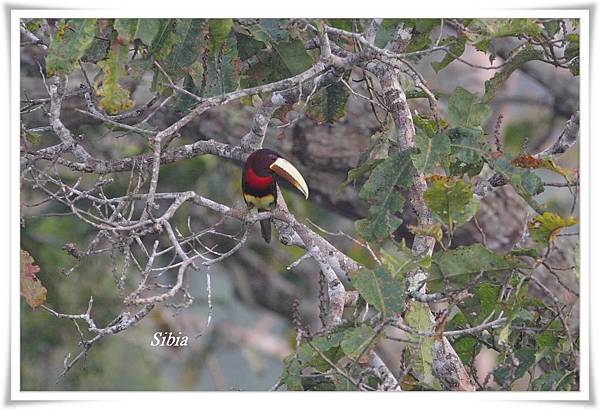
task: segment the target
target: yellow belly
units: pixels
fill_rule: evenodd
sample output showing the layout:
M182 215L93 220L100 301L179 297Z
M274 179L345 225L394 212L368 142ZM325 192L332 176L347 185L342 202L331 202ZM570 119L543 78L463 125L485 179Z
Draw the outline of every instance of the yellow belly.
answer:
M267 210L271 209L271 207L274 201L274 196L271 194L261 197L256 197L248 194L244 194L244 198L246 202L251 204L255 207L259 209L263 209Z

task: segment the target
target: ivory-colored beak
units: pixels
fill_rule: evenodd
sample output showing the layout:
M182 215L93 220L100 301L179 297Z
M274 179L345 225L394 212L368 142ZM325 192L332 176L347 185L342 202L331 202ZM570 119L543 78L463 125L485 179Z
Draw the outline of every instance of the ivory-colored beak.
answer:
M270 167L270 169L290 183L304 195L308 200L309 192L308 188L304 179L297 169L290 163L286 160L282 158L278 158Z

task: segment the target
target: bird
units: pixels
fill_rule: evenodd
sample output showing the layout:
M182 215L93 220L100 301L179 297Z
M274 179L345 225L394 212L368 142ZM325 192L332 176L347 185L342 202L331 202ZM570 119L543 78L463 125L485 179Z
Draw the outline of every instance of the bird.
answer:
M305 199L308 199L309 191L306 182L298 170L278 153L269 149L260 149L251 153L247 158L244 164L242 174L242 189L244 200L249 208L255 207L259 212L270 211L276 206L278 186L275 177L281 177L289 183L304 195ZM264 240L269 243L271 239L271 218L260 220L261 234Z

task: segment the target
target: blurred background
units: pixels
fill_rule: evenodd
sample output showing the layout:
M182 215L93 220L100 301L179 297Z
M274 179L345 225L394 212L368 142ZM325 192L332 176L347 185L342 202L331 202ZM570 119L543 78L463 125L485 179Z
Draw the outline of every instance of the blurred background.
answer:
M184 310L163 305L127 332L106 338L92 348L86 358L57 383L66 356L78 353L79 334L73 323L21 302L21 387L25 390L269 390L282 372L282 359L294 350L294 330L291 322L293 301L298 298L304 322L318 324L319 269L310 259L288 269L303 253L298 249L274 241L268 245L261 239L257 225L252 227L247 244L234 256L210 268L213 311L212 323L206 328L208 314L206 271L193 272L188 277L193 304ZM305 116L289 126L277 119L272 120L264 145L281 153L301 170L312 192L309 202L288 190L283 193L291 210L300 221L310 221L332 233L343 232L355 236L353 221L366 214L366 207L358 198L354 185L342 186L349 169L355 166L379 124L367 102L350 95L346 116L333 124L321 123ZM29 252L41 269L38 276L48 290L46 304L60 313L84 313L90 296L95 298L92 313L98 325L104 325L121 311L126 290L117 290L118 275L104 255L88 258L67 276L63 273L78 262L62 248L70 242L84 249L96 232L53 202L39 203L41 197L24 183L21 193L21 248ZM518 153L525 144L529 152L537 152L554 142L572 112L578 109L578 78L565 71L537 61L514 73L493 102L493 114L485 129L491 140L498 125L505 150ZM192 190L228 206L243 207L239 165L209 155L162 166L158 192ZM148 151L147 143L142 136L130 135L116 138L119 134L94 119L79 114L73 109L86 106L81 95L65 99L62 118L74 134L85 134L85 145L102 158L116 158ZM531 217L523 201L505 186L484 199L478 216L491 247L503 251L521 237L523 221ZM255 107L234 103L208 111L184 128L175 144L186 144L206 138L237 145L241 137L249 131ZM456 61L437 74L430 64L443 58L436 53L419 61L417 68L437 94L442 111L446 109L447 99L457 85L482 95L485 81L496 71L478 69ZM21 95L30 99L47 97L37 64L41 57L36 47L22 47L21 52ZM188 215L195 226L205 227L215 223L219 216L202 208L184 206L173 223L185 229ZM548 187L542 198L553 212L568 213L574 202L569 189ZM152 335L158 331L186 334L189 338L188 347L151 347ZM152 99L149 89L153 77L149 74L126 85L138 105ZM343 236L323 234L331 242L356 260L365 260L364 250ZM163 128L182 116L174 100L153 118L152 123ZM557 247L564 249L564 263L575 263L578 236L568 236L557 238ZM470 222L457 233L457 244L480 241L478 230ZM47 127L47 118L42 109L23 115L22 120L29 127ZM557 159L560 167L578 168L578 146ZM485 54L468 48L462 58L472 63L486 66L490 63ZM124 192L129 175L114 175L115 181L106 192ZM58 142L53 132L41 131L40 149ZM358 91L365 94L361 72L354 72L349 83ZM426 99L409 100L414 113L429 111ZM398 355L398 345L382 343L381 349L386 358ZM80 71L69 77L69 89L76 90L83 81ZM563 182L556 174L540 171L543 181ZM557 286L556 290L567 302L573 297ZM94 78L93 66L84 65L89 76ZM232 222L227 228L234 233L240 225ZM577 289L577 277L565 279ZM126 286L133 286L135 278L127 277ZM404 227L399 233L411 240Z

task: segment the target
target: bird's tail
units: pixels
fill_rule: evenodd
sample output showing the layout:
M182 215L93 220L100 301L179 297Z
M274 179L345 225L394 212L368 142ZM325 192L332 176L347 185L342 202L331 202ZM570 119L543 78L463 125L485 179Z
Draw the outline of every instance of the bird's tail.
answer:
M261 232L261 234L264 240L268 243L270 243L271 239L271 218L266 219L260 220Z

